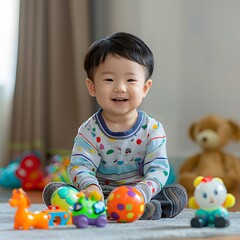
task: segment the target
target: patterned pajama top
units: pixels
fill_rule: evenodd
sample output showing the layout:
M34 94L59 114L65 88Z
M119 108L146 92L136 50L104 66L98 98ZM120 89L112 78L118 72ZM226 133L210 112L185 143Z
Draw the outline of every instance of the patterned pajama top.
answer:
M127 185L137 187L142 193L146 202L148 202L161 191L167 180L170 170L166 152L166 136L162 124L142 111L138 111L138 117L136 122L130 130L123 132L113 132L109 130L102 116L102 108L83 124L79 128L78 133L75 139L70 164L68 169L70 178L75 186L81 191L91 184L95 184L103 191L104 195L108 194L115 188L122 185Z

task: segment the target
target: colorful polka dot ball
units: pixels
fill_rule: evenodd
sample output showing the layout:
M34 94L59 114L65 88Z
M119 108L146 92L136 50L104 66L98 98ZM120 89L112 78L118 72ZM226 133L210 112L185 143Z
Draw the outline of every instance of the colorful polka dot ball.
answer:
M122 186L117 188L112 191L107 199L107 204L106 204L109 217L117 221L122 223L127 222L132 222L138 220L142 215L144 211L144 200L142 195L139 190L133 187L126 186Z

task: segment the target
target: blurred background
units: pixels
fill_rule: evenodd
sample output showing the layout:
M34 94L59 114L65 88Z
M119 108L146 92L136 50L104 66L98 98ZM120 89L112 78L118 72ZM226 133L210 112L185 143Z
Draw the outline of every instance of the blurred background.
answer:
M1 118L0 131L0 165L5 166L21 152L27 150L37 150L43 154L45 164L49 156L56 154L70 154L74 138L81 123L93 114L97 108L94 100L88 96L84 81L86 77L83 67L83 59L89 45L97 39L118 31L125 31L138 36L144 40L153 51L155 58L155 68L153 76L153 87L141 107L145 111L163 123L168 139L167 149L170 161L176 172L184 159L199 150L198 146L189 139L188 130L190 124L208 114L216 114L240 123L240 111L238 105L240 101L239 91L240 87L240 49L238 45L240 41L240 1L236 0L227 1L223 0L147 0L40 0L36 1L28 0L9 0L0 2L0 114ZM231 152L240 156L240 143L232 143L227 147Z

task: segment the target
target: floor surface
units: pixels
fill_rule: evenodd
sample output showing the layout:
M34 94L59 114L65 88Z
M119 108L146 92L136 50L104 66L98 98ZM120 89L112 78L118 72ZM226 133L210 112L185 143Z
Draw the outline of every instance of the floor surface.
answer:
M41 191L28 191L27 193L30 199L31 203L43 203L42 198ZM3 188L0 187L0 202L6 202L10 199L12 191L11 189L7 189ZM223 237L214 237L204 238L206 240L206 239L211 240L240 240L240 236L225 236L227 237L221 236ZM237 198L236 205L232 208L228 210L230 211L240 211L240 193L237 193L233 195ZM188 240L203 240L203 238L202 238L192 238ZM239 202L238 200L239 198Z

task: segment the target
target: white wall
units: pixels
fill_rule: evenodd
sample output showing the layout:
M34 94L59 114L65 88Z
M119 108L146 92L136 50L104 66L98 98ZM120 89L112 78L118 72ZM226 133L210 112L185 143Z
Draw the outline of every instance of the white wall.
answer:
M182 138L191 122L196 120L210 113L217 114L226 118L232 119L240 124L240 110L238 106L240 102L240 96L239 92L240 86L240 70L239 66L240 54L239 42L240 38L240 30L239 26L240 18L240 1L236 0L224 1L225 0L203 1L185 1L182 1L182 10L181 47L181 52L179 56L180 70L179 81L178 110L179 130L175 133L176 141L172 152L175 156L184 155L188 155L198 150L195 144L191 142L187 137ZM226 148L240 157L240 142L238 143L232 143Z
M105 18L105 33L120 31L126 31L138 35L150 46L155 56L155 70L153 76L154 86L142 105L143 110L158 119L164 124L168 137L168 155L176 170L184 159L200 149L188 138L188 128L192 122L210 113L217 114L234 120L240 124L240 109L238 105L240 101L240 28L240 1L236 0L200 0L130 0L111 0L102 2L106 3L108 22ZM240 143L231 143L227 149L240 156Z

